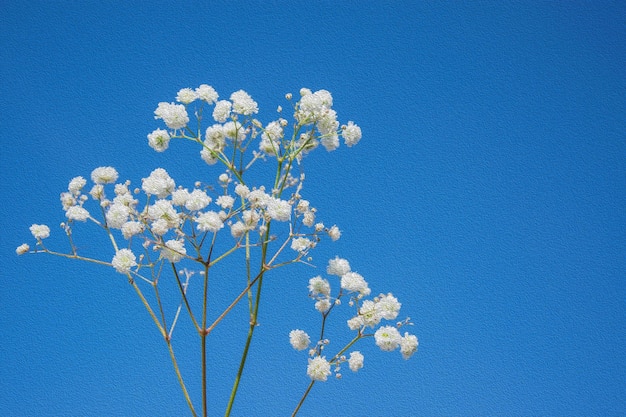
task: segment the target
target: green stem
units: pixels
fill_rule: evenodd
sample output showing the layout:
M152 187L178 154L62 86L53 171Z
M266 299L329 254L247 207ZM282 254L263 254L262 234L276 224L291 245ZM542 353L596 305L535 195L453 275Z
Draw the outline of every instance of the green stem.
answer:
M299 410L303 404L313 386L315 382L316 381L311 381L308 387L300 401L295 409L292 414L292 417L295 417Z
M182 390L189 408L193 416L193 417L197 417L197 414L194 408L190 397L188 393L178 366L172 346L170 340L166 339L171 360L174 367L177 378Z

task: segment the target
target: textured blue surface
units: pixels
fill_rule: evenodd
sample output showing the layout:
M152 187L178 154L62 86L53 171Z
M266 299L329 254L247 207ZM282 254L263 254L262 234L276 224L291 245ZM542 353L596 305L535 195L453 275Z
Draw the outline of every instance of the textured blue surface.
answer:
M172 101L179 88L211 83L224 98L240 88L258 101L266 122L285 94L306 87L332 91L340 121L356 120L365 136L355 148L314 154L307 162L309 198L328 222L341 225L343 240L320 248L315 260L321 265L336 254L347 257L375 291L393 291L414 323L421 349L409 362L376 349L369 339L358 347L367 355L364 370L315 386L300 415L384 416L491 415L623 415L626 411L626 70L626 7L623 2L406 2L402 7L366 2L233 2L141 3L13 1L0 9L0 90L2 113L0 250L3 263L0 285L0 416L175 416L187 414L164 344L127 282L112 270L44 256L16 257L15 246L31 240L28 225L46 222L58 237L63 216L58 199L71 177L89 174L96 166L111 165L136 183L158 165L189 186L202 175L211 175L190 145L178 144L162 155L150 150L144 136L159 126L151 117L158 101ZM286 335L291 328L316 328L306 295L306 282L317 271L302 268L269 280L259 330L233 415L289 415L307 384L304 357L289 347ZM246 325L243 309L211 341L211 408L214 415L222 414ZM193 339L178 342L193 396L199 393Z

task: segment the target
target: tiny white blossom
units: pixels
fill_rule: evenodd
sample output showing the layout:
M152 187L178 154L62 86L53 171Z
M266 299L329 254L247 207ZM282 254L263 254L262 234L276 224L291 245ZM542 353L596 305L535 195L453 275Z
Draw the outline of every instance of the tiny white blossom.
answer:
M392 351L396 349L400 343L402 338L399 332L396 327L390 326L382 326L376 331L374 335L376 344L381 350L386 351Z
M113 258L111 263L117 272L125 274L129 272L131 268L137 265L135 256L131 250L127 249L119 249Z
M122 233L125 239L128 239L133 236L142 233L144 229L144 227L142 223L135 221L131 221L124 223L121 228Z
M208 104L212 104L217 100L219 96L217 92L216 92L214 88L206 84L203 84L196 88L195 92L198 98L208 103Z
M373 327L379 324L382 318L380 311L379 311L375 302L371 300L364 300L359 310L359 315L362 321L363 325Z
M222 229L224 225L218 213L213 211L209 211L201 214L196 218L197 226L198 230L203 231L209 231L215 233L221 229Z
M233 207L234 203L234 198L230 196L226 195L222 195L217 198L216 202L221 208L225 209L229 209Z
M247 229L243 222L239 221L230 226L231 231L231 235L236 238L240 237L245 233Z
M248 196L250 193L250 191L248 187L242 184L237 184L235 188L235 194L243 198L248 198Z
M95 184L92 188L89 193L95 201L96 200L100 200L105 197L104 196L104 188L102 184Z
M157 129L147 135L148 141L149 146L158 152L162 152L166 150L169 146L169 141L170 143L171 138L169 134L166 130L161 129Z
M222 123L226 122L226 121L230 115L231 107L232 107L232 103L226 100L221 100L216 103L212 115L215 121Z
M46 225L32 224L29 229L32 235L37 239L44 239L49 237L50 235L50 230L48 226Z
M341 232L337 226L335 225L328 230L328 234L330 237L332 241L337 241L341 236Z
M400 350L404 359L407 360L417 351L418 345L418 340L416 336L412 335L405 331L404 337L400 341Z
M308 288L311 295L315 296L319 294L326 296L329 296L331 290L329 282L325 279L320 276L315 277L310 279Z
M349 262L345 259L337 257L333 259L329 260L329 263L327 267L327 273L331 275L335 275L340 277L351 271L350 270Z
M86 179L81 176L79 176L72 179L69 184L68 189L71 193L75 195L79 193L86 184Z
M316 381L327 381L327 377L331 374L330 368L330 364L324 357L318 356L312 359L309 359L309 363L307 369L307 373L311 380Z
M252 99L248 93L242 90L240 90L231 94L230 99L233 103L233 112L244 115L251 115L258 112L258 106L256 102Z
M173 190L171 200L173 205L180 206L184 206L188 199L189 199L190 195L189 191L186 189L178 189L174 191Z
M307 238L302 237L298 237L293 239L291 245L291 249L298 252L304 252L311 247L312 241Z
M308 334L302 330L297 329L293 330L289 333L290 343L294 349L300 351L306 349L310 344L310 338Z
M160 198L164 198L171 194L175 189L175 183L164 168L157 168L151 172L150 177L142 179L142 187L143 191L150 195L155 195Z
M327 299L322 299L315 302L315 309L321 313L325 313L326 312L330 309L331 305L330 301Z
M180 104L161 102L158 106L154 113L155 115L155 119L162 119L170 129L180 129L186 126L189 121L188 115L184 105Z
M30 250L30 246L28 244L24 243L17 247L16 250L15 249L17 255L21 255L26 253Z
M350 147L356 144L360 141L361 137L361 130L359 126L355 124L350 120L347 125L342 126L341 134L344 139L346 146Z
M304 213L303 217L302 222L305 226L309 227L313 226L313 225L315 221L315 215L313 211L309 210Z
M348 327L352 330L359 330L364 324L363 318L360 316L355 316L347 321Z
M195 91L190 88L184 88L178 91L176 99L179 103L188 104L194 101L198 98L196 91Z
M360 369L363 368L364 356L359 352L361 351L354 351L350 353L350 357L348 361L350 369L354 372L356 372Z
M114 167L98 167L92 171L91 176L92 181L97 184L106 184L113 183L118 179L118 174Z
M158 236L162 236L166 234L168 231L170 227L170 223L169 223L164 219L158 219L150 224L150 228L152 232L153 233Z
M70 192L64 192L60 194L60 198L62 205L64 211L65 209L65 211L69 208L77 204L76 198L73 196L75 195Z
M165 221L168 227L177 227L179 223L180 219L180 215L176 211L169 200L159 199L152 205L148 207L148 217L152 220L161 220Z
M289 221L291 217L291 204L287 201L275 198L271 198L267 204L267 212L270 217L275 220L280 221Z
M398 316L401 305L395 297L390 293L386 295L381 295L378 299L376 303L376 307L383 319L392 320Z
M66 217L71 220L82 221L86 221L89 217L89 213L87 210L80 206L74 206L67 209L66 213Z
M179 240L169 240L165 243L165 247L161 249L161 256L166 259L173 263L179 262L186 254L186 250L184 246L184 242Z
M121 204L113 204L109 209L106 214L105 219L106 217L107 226L114 229L119 229L127 222L130 211L129 207Z
M350 292L358 292L362 295L367 296L370 292L368 285L364 278L359 274L355 272L348 272L341 276L341 288L342 288Z
M212 200L204 191L198 189L194 189L189 195L189 197L185 203L185 206L188 210L195 211L204 209Z

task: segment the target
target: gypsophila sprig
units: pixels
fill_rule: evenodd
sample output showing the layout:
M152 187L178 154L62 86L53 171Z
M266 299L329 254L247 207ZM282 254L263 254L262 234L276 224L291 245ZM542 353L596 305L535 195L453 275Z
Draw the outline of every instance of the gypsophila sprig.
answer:
M301 89L297 101L291 93L284 95L288 102L277 105L278 115L261 122L258 104L247 91L238 90L222 98L211 85L203 84L195 88L184 87L168 100L158 103L153 115L158 125L147 136L147 146L157 152L170 152L184 142L195 146L208 177L201 180L174 180L162 166L146 170L146 176L139 181L121 180L117 169L105 165L70 179L66 191L60 192L60 203L63 211L61 227L70 244L67 253L50 249L42 242L51 235L50 227L35 223L29 228L35 244L22 243L16 249L16 254L45 253L104 266L125 277L165 341L179 385L192 416L205 415L214 402L210 395L219 375L208 376L209 351L207 340L218 325L236 308L247 308L247 330L238 369L224 415L231 414L255 332L259 331L261 304L269 295L261 296L264 280L271 279L275 270L299 263L314 264L313 254L320 243L338 241L343 234L338 225L326 226L314 203L305 197L304 157L321 147L330 152L340 148L340 138L348 148L356 145L362 138L361 128L353 122L340 123L331 93L325 90ZM356 342L369 336L382 351L399 350L405 360L417 351L417 337L406 331L402 337L398 328L411 324L408 318L392 326L386 322L398 318L401 304L390 292L370 298L371 290L363 275L353 270L346 259L335 257L324 268L329 277L318 275L309 279L293 276L294 286L306 286L313 303L308 312L320 318L321 329L310 333L300 329L290 330L288 340L294 350L306 352L307 358L300 363L303 377L311 382L293 411L295 416L309 394L313 383L327 381L331 374L340 379L342 363L355 372L364 367L364 354L351 349ZM196 334L200 353L201 397L193 400L172 343L177 334L179 320L186 315ZM101 249L96 256L83 253L84 242L75 242L75 230L84 224L95 226L106 244L90 244ZM353 337L349 343L337 349L326 336L332 311L349 310L352 318L337 320L333 323ZM225 301L208 283L222 279L238 292L236 297ZM180 290L171 300L171 291L158 291L163 285ZM230 352L210 352L213 358ZM226 263L227 269L215 269L216 265ZM215 312L216 306L225 306L222 312Z

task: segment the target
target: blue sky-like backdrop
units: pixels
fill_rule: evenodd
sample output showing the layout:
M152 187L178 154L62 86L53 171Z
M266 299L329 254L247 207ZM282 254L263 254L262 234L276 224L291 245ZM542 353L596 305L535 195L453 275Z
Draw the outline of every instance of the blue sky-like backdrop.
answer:
M210 84L225 98L243 88L260 104L259 118L268 123L287 92L297 93L301 87L331 90L340 121L354 120L364 131L360 144L330 153L320 150L306 160L308 197L327 223L337 223L344 232L341 241L323 244L314 255L318 270L302 267L269 280L253 350L233 416L288 416L308 384L305 356L289 347L287 333L293 328L315 328L317 318L306 295L307 282L335 254L348 258L376 292L393 292L403 304L401 315L411 316L421 347L411 360L376 349L371 339L358 346L366 354L365 367L358 373L316 384L300 416L625 415L626 403L626 4L622 1L475 1L427 2L235 1L187 2L5 1L0 9L0 79L2 146L0 153L2 180L0 312L0 416L188 416L163 340L124 277L109 268L40 255L17 257L14 249L23 242L35 244L27 228L34 222L52 226L51 244L63 245L59 196L71 178L109 164L136 184L156 167L164 167L178 182L190 188L201 176L209 180L219 173L202 163L194 146L176 142L162 155L149 149L145 135L161 125L152 116L158 102L173 101L179 88ZM211 412L222 414L246 328L244 308L211 341ZM199 378L192 353L181 359L193 396L198 394ZM177 342L183 351L197 341L181 337Z

